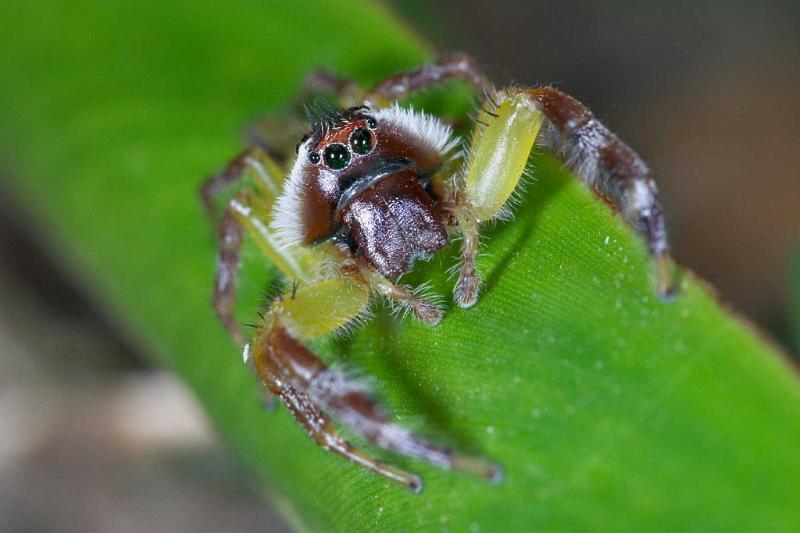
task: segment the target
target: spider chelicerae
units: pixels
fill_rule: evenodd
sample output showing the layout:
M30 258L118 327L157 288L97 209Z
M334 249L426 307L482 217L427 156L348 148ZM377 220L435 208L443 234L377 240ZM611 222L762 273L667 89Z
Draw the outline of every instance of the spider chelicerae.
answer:
M322 447L417 491L423 486L418 475L391 466L354 447L335 430L333 418L357 436L385 450L497 481L502 471L488 461L463 455L428 441L392 421L366 390L364 382L326 365L304 343L343 328L365 313L374 293L408 309L418 320L435 327L444 316L441 308L410 287L397 283L396 278L444 247L455 236L461 237L460 262L454 293L455 304L465 308L476 304L481 289L476 264L481 223L508 215L508 203L525 172L530 153L536 144L552 151L597 193L612 203L645 240L654 261L657 294L665 298L675 294L675 285L664 218L653 178L646 164L575 99L551 87L494 89L473 62L463 54L453 54L421 68L389 77L366 91L323 71L310 76L310 87L335 94L344 107L320 101L306 108L312 129L296 146L296 156L283 168L269 143L258 143L233 159L225 169L206 180L200 190L207 210L214 217L214 198L250 171L255 185L241 188L230 198L218 220L219 261L213 295L213 309L234 340L244 347L245 357L269 391L283 402L307 433ZM236 276L244 233L250 235L272 263L293 284L287 294L272 301L248 344L234 314ZM451 79L463 79L483 96L471 140L465 144L442 119L397 105L414 92Z

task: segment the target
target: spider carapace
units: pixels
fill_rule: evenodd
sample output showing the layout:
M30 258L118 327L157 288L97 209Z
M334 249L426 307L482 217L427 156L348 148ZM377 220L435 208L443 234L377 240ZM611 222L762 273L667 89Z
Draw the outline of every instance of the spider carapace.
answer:
M575 99L551 87L494 89L469 58L458 53L421 68L392 76L366 91L321 71L309 77L312 89L334 93L343 107L319 99L306 109L312 130L295 145L296 156L284 166L271 154L282 153L268 140L244 151L202 185L201 193L208 212L214 216L214 198L249 170L255 183L232 194L218 222L219 259L212 306L232 337L244 348L245 357L271 393L279 398L318 445L417 491L423 486L419 476L384 463L356 448L339 435L331 420L336 420L355 435L383 449L443 467L460 470L498 482L501 470L486 460L465 456L433 443L395 423L372 397L364 382L325 364L304 343L346 327L366 315L373 293L408 309L416 318L433 327L442 320L442 309L415 289L396 283L397 277L445 246L451 237L461 237L461 258L453 297L460 307L471 307L478 299L480 282L476 264L480 224L509 214L508 202L522 178L535 143L553 152L599 195L615 204L623 217L642 235L654 260L657 294L667 298L676 291L665 224L654 181L646 164ZM247 343L234 315L236 272L246 231L293 287L272 302ZM441 119L397 104L412 92L455 78L467 81L483 96L471 139L464 144Z
M448 238L439 203L427 189L443 161L442 146L431 143L449 142L449 135L440 140L419 138L398 125L396 119L379 110L373 113L366 107L345 109L325 108L324 103L318 103L311 115L315 118L314 133L297 148L304 151L307 161L298 169L302 176L298 181L304 184L300 197L285 199L284 214L299 210L300 220L292 220L285 228L288 232L300 227L302 234L296 236L306 245L331 237L344 243L389 278L394 278L410 269L416 257L426 258L446 244ZM389 109L396 115L403 111Z

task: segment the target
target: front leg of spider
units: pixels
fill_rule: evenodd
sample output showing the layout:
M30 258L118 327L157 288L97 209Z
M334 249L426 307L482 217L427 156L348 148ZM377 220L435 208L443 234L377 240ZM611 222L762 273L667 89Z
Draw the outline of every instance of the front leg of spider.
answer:
M493 90L485 75L467 55L456 53L414 70L392 76L374 86L365 96L366 103L384 103L404 98L415 92L454 79L460 79L472 85L484 98L462 174L452 181L447 202L454 212L462 238L461 261L454 297L460 307L469 307L477 303L480 283L475 263L479 248L478 229L482 222L509 215L508 201L522 178L532 148L537 143L561 158L568 167L598 195L611 201L623 216L645 240L654 262L657 295L667 301L676 295L677 289L662 208L657 195L657 186L647 165L634 151L611 132L581 103L563 92L547 87Z
M489 463L457 454L443 447L432 444L403 427L391 422L385 412L372 398L369 390L364 382L348 377L340 370L328 367L305 346L304 342L342 326L363 311L368 303L370 288L363 280L340 278L297 287L291 294L275 301L256 332L252 348L252 363L258 375L273 394L280 398L308 434L322 447L390 479L401 483L415 492L421 489L423 483L417 475L391 466L356 448L338 434L329 416L343 425L357 436L385 450L426 461L436 466L461 470L493 480L499 477L499 470Z
M666 301L675 295L677 288L669 253L666 225L655 182L647 166L636 153L600 123L588 109L575 99L557 90L545 88L516 88L486 94L471 144L470 155L457 189L453 193L456 215L463 238L461 269L455 293L456 303L465 308L477 302L479 285L475 262L478 246L478 226L481 222L507 216L508 202L523 175L531 151L537 142L557 155L586 183L599 195L611 201L623 216L645 240L655 265L656 293Z

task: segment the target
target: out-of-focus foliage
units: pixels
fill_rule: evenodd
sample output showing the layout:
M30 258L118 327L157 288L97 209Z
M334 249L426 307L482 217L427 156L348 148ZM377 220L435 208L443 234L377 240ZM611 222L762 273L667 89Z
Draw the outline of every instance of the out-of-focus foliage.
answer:
M508 476L500 486L393 457L387 459L423 474L426 490L417 496L316 448L282 408L271 414L262 408L259 387L213 317L208 304L214 263L214 243L196 196L197 183L241 148L235 137L242 124L260 112L285 108L310 68L324 66L366 82L426 60L426 46L380 7L360 2L229 2L214 9L191 1L118 3L78 1L4 3L2 13L0 149L17 193L88 290L124 329L193 387L225 438L237 448L298 525L336 530L409 530L422 528L481 531L523 529L697 529L796 530L800 524L795 498L800 479L800 391L794 371L747 327L729 315L691 278L678 301L667 306L654 299L644 247L616 217L547 155L533 159L537 171L513 222L498 224L487 231L484 257L485 293L473 310L452 309L438 329L394 321L383 314L349 340L319 343L327 360L342 360L374 376L383 396L401 421L415 421L423 433L502 463ZM451 248L407 278L412 282L431 278L438 292L450 291L445 272L456 252ZM270 274L248 263L244 295L252 302Z

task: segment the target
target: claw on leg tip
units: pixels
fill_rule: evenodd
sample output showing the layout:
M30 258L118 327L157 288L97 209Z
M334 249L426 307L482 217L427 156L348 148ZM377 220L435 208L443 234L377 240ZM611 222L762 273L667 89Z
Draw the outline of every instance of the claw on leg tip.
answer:
M453 469L474 475L485 479L491 483L496 484L502 481L504 475L502 469L496 465L483 459L463 456L454 456L452 464Z
M417 475L413 475L409 477L407 482L407 486L411 492L417 494L421 492L423 488L423 482L421 478Z
M657 296L664 302L669 302L674 301L678 293L678 285L676 277L675 270L669 255L665 253L657 256L655 260L656 288Z

